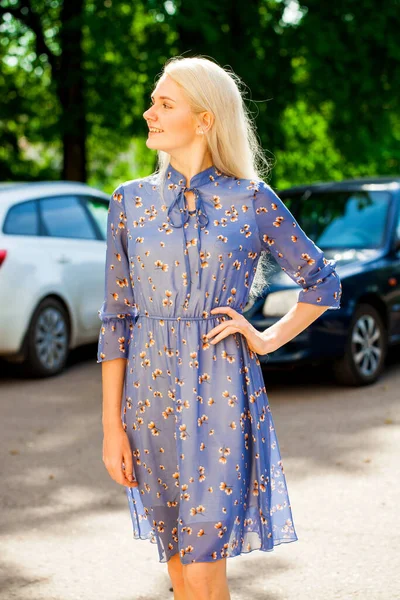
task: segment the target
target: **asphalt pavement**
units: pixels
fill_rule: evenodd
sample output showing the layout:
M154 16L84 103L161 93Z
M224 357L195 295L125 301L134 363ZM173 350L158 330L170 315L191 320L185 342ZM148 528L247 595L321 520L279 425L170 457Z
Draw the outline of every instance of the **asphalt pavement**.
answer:
M256 551L229 559L227 565L232 600L400 600L400 545L399 522L400 474L400 351L395 351L379 383L363 388L338 388L322 368L265 373L265 381L280 446L298 541L278 546L271 552ZM110 478L102 462L101 395L101 367L95 361L95 349L91 347L73 354L66 371L58 377L44 380L24 380L2 363L3 370L0 376L0 600L173 600L166 564L159 563L157 547L146 540L134 540L125 491Z

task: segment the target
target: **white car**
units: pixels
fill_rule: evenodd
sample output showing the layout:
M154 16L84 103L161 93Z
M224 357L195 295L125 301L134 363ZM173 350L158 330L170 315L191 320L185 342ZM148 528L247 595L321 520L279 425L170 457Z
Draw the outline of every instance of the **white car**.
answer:
M83 183L61 181L57 182L10 183L0 184L0 356L8 361L23 363L24 371L32 376L44 377L54 375L63 369L70 350L84 344L95 342L98 338L100 323L98 312L104 298L104 276L107 216L109 201L108 195Z

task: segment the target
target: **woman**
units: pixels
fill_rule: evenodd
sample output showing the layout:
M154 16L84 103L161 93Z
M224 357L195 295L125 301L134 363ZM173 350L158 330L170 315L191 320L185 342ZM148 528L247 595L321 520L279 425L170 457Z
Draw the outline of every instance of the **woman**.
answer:
M255 550L270 551L279 543L297 541L283 467L258 355L270 354L300 333L328 309L340 308L341 285L333 263L326 260L321 250L307 237L283 203L257 173L262 154L235 76L206 58L175 58L167 63L153 92L151 105L143 115L149 127L147 146L158 151L159 169L155 174L118 185L109 203L105 298L99 313L102 323L99 340L98 362L102 362L104 443L103 460L111 477L126 488L135 537L157 543L160 562L167 562L176 600L229 599L225 559ZM264 331L257 331L242 314L253 282L260 253L271 252L285 272L301 286L298 302L282 319Z

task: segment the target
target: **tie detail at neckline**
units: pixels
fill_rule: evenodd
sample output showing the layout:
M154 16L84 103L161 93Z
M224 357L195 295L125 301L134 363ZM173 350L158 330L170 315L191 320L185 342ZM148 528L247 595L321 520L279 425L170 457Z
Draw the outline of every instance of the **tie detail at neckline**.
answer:
M188 282L188 291L186 295L190 297L192 280L186 235L186 229L185 225L188 221L191 214L196 216L197 225L198 249L198 269L199 275L197 289L201 287L202 264L201 257L201 232L207 225L209 221L201 188L209 185L217 187L221 184L219 180L225 177L222 172L218 170L214 164L198 173L193 176L189 183L190 187L186 187L186 177L169 163L166 173L167 175L166 179L169 189L178 190L176 196L168 208L168 215L170 224L176 228L182 228L183 234L183 246ZM194 192L196 199L196 204L195 211L189 212L186 202L185 194L188 190Z
M176 228L182 228L183 234L183 248L188 281L188 287L187 296L190 297L192 280L191 279L191 271L188 250L185 225L189 219L189 210L186 204L185 192L191 191L195 194L196 202L195 211L190 214L196 214L196 220L198 225L197 229L198 247L198 270L199 274L197 288L200 289L201 285L201 276L202 272L201 261L201 230L207 226L209 220L202 195L199 189L194 187L190 188L185 187L181 187L178 192L175 198L169 206L167 214L171 225Z

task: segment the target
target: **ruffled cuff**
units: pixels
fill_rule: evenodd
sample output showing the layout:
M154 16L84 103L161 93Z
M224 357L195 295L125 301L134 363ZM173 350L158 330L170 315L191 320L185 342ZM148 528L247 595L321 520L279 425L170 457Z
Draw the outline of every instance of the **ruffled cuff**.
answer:
M298 302L302 302L322 306L326 306L330 309L340 309L340 304L342 292L342 287L340 279L337 275L336 271L333 271L320 282L302 289L299 294L298 298Z
M100 330L98 344L97 363L118 358L128 359L129 349L129 345L133 336L133 332L136 316L129 314L124 314L119 316L103 318Z

